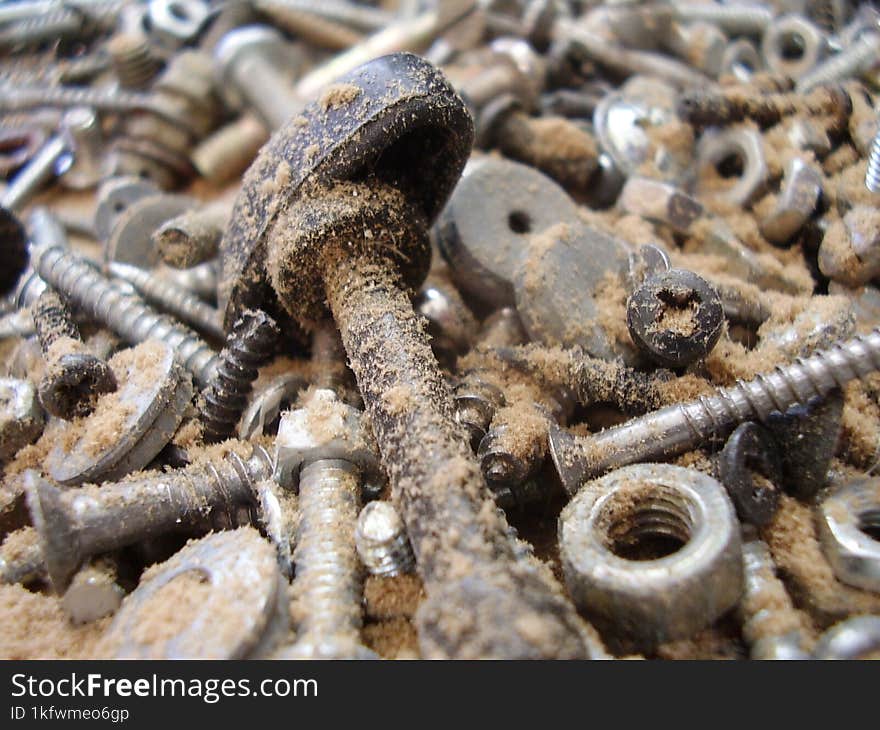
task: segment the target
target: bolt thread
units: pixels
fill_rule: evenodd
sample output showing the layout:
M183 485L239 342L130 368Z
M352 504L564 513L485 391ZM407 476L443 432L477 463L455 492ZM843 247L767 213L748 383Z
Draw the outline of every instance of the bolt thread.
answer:
M264 1L259 4L259 9L270 18L273 22L287 31L301 37L308 43L334 50L346 49L359 43L364 38L360 33L333 20L321 16L307 9L301 9L285 3Z
M46 288L39 296L33 307L33 320L43 354L47 354L52 344L61 338L65 337L81 342L81 335L77 326L73 320L72 313L66 304L54 290Z
M218 363L217 355L197 334L169 317L159 314L145 303L140 297L124 292L80 258L58 247L32 247L33 263L41 277L94 319L101 322L130 343L135 344L151 339L157 339L169 345L174 351L176 361L191 372L198 385L205 386L213 379Z
M83 19L81 14L73 10L61 8L59 10L42 15L18 21L0 31L0 47L4 48L17 47L80 34L83 28Z
M862 74L880 62L880 33L871 33L866 34L855 42L851 48L842 51L830 59L820 64L813 70L798 80L795 88L798 93L806 92L817 86L829 84Z
M107 46L114 72L122 87L128 89L143 89L147 87L160 68L160 62L153 54L149 43L146 38L132 33L122 33L111 39Z
M114 262L108 265L109 273L130 283L150 302L173 314L182 320L192 325L200 331L217 338L224 336L220 315L217 310L204 302L188 290L138 267Z
M742 35L761 36L773 20L773 13L768 9L759 5L720 5L716 3L676 2L672 6L673 16L676 20L687 22L701 21L716 25L729 35Z
M354 28L364 31L379 31L394 21L394 15L378 8L358 5L348 2L337 2L333 0L322 0L318 3L314 0L256 0L253 5L259 10L268 14L273 10L284 8L291 11L299 11Z
M875 193L880 192L880 132L878 132L873 139L869 153L867 164L865 180L865 184L868 190Z
M415 558L401 517L390 503L377 501L370 503L363 508L358 518L355 534L355 541L358 554L372 576L391 577L412 572L415 565Z
M234 324L227 338L225 347L221 352L213 381L203 392L204 403L201 412L201 419L204 425L204 438L206 442L217 442L229 438L233 433L247 402L254 381L258 375L258 368L267 362L273 354L280 332L274 320L262 311L246 311Z
M361 599L362 579L354 535L358 511L358 481L356 468L349 462L337 460L319 460L305 466L300 474L299 491L300 520L294 557L296 576L292 585L292 614L297 630L297 643L317 639L326 641L350 638L357 641L361 620Z

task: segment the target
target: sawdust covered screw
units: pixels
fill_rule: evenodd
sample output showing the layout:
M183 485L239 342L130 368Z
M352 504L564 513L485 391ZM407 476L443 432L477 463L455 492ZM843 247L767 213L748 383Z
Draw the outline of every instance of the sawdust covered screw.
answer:
M427 229L447 199L464 165L473 136L472 122L461 100L434 67L410 54L392 54L366 64L343 77L275 134L247 173L221 248L223 268L219 289L228 324L246 307L259 307L310 328L326 318L325 299L338 326L404 520L428 594L417 617L423 657L500 658L587 657L586 628L549 574L531 560L519 560L505 522L492 508L491 495L453 417L452 400L405 289L424 280L430 257Z

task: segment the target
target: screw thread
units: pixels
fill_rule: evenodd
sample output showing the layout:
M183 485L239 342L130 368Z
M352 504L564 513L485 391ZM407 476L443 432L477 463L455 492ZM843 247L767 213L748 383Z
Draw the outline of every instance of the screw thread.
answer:
M348 2L338 2L334 0L322 0L318 2L314 0L257 0L253 3L257 9L268 14L273 10L283 8L291 11L295 10L364 31L378 31L394 21L394 16L386 11L373 7L358 5Z
M163 341L173 349L176 361L191 372L198 384L205 386L211 381L218 364L217 354L196 333L152 309L139 297L122 291L85 261L59 247L32 247L34 265L42 278L92 317L104 324L130 343L136 344L152 338Z
M262 311L246 311L234 324L227 338L225 347L220 354L214 378L203 393L204 403L201 413L204 429L204 437L206 442L218 442L230 437L233 433L247 402L253 383L258 374L258 368L267 362L272 355L280 332L274 320Z
M817 86L833 83L861 74L880 62L880 33L866 33L860 38L848 49L842 51L830 59L820 64L812 71L801 78L797 83L795 88L798 93L806 92Z
M865 184L868 190L875 193L880 192L880 130L873 139L869 153L866 171Z
M745 35L760 36L773 21L773 13L768 9L759 5L720 5L716 3L674 2L672 8L675 19L686 22L701 21L716 25L730 35Z
M389 502L375 501L365 506L358 517L355 535L356 548L361 560L373 576L391 577L411 572L415 565L415 559L402 518Z
M217 338L222 338L224 334L220 315L217 310L204 302L189 291L167 280L135 266L113 262L108 267L110 273L130 283L149 301L168 311L199 330Z
M64 337L81 342L81 335L77 326L73 320L72 313L66 304L54 290L46 288L39 296L34 306L32 315L42 351L46 354L53 343Z
M311 640L325 641L351 639L359 641L357 632L361 624L361 574L354 536L357 517L359 485L356 468L349 462L337 460L318 460L305 466L300 474L299 491L299 504L301 515L294 557L296 576L292 585L293 615L297 628L297 644Z
M122 87L128 89L145 89L159 70L160 62L153 54L149 43L146 38L130 33L123 33L114 37L107 46L114 72Z
M345 49L357 44L364 38L360 33L334 20L324 17L308 9L296 7L290 4L263 0L259 5L259 9L268 16L280 27L303 38L306 42L332 49Z
M83 18L81 14L73 10L62 8L53 12L17 21L6 28L0 30L0 47L7 47L20 46L39 42L44 40L55 39L79 34L83 28Z

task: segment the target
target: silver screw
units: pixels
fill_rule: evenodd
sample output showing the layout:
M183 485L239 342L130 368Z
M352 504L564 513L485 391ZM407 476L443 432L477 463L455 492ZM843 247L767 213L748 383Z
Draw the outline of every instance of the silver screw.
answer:
M391 503L383 501L372 501L363 508L358 516L355 537L357 551L362 561L372 575L387 577L391 577L411 572L414 568L415 560L402 519Z
M870 333L847 340L747 381L738 381L733 386L716 389L715 393L686 403L673 405L584 438L576 438L552 424L549 438L551 455L564 487L571 494L575 494L585 481L618 467L639 462L650 462L691 449L747 420L765 421L773 411L784 412L794 405L805 404L813 397L822 397L832 390L880 369L880 328L875 328Z
M767 546L762 540L751 540L743 544L744 588L739 607L743 636L751 648L750 654L752 659L764 660L779 659L808 659L808 654L804 651L802 629L795 609L782 581L775 575L775 566Z
M0 547L0 584L23 583L45 578L46 569L37 531L32 527L23 527L9 534Z
M195 333L169 317L160 314L148 306L140 297L126 292L96 271L88 262L58 246L31 246L32 265L43 279L94 319L101 322L121 337L134 344L153 338L163 341L173 349L176 361L191 372L199 385L204 386L210 382L218 364L216 353Z
M79 566L91 556L113 550L143 539L182 529L200 529L238 524L240 510L250 508L256 503L256 483L272 478L275 463L265 449L254 445L251 457L245 460L232 451L222 460L192 466L151 477L73 489L59 489L33 471L25 472L24 482L28 506L34 525L40 534L42 551L51 581L56 591L63 591Z
M254 0L254 6L259 10L266 13L270 13L274 10L286 9L298 11L320 17L357 30L370 32L380 30L391 24L394 20L394 16L390 13L379 8L337 0Z
M207 304L191 292L151 272L132 265L116 262L110 262L107 267L110 274L129 283L137 289L145 299L196 328L197 330L217 339L223 339L225 335L222 323L222 317L217 309Z
M43 186L57 174L58 163L71 151L67 142L62 136L56 136L49 139L25 167L17 174L3 194L0 200L0 205L15 212L19 212Z
M878 131L872 142L869 153L866 171L865 184L867 189L874 193L880 192L880 131Z
M795 89L800 95L818 86L830 84L844 80L851 77L858 77L880 64L880 33L874 32L866 32L849 47L842 50L836 55L816 67L809 73L800 78L797 83Z
M678 21L687 22L699 21L709 23L717 26L729 36L736 36L743 35L755 37L760 37L773 21L774 17L773 12L763 5L759 4L722 4L716 3L672 2L673 17Z

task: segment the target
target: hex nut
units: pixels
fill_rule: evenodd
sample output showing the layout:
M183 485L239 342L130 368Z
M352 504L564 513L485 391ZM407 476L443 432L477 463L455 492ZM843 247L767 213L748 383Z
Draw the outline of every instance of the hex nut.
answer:
M361 412L339 400L335 392L328 389L316 389L303 407L283 414L276 439L276 477L281 484L296 484L301 466L314 461L331 459L347 461L357 465L363 473L366 481L379 476L378 453L372 432L364 423Z
M690 635L717 619L738 602L744 586L740 531L733 507L722 486L715 479L694 470L665 464L640 464L621 468L584 486L563 511L559 523L559 542L565 580L574 601L601 628L629 638L643 646Z
M880 479L875 478L849 482L836 490L819 505L817 519L820 538L824 552L838 579L844 583L870 591L880 592L880 541L871 536L880 528Z
M761 134L757 129L746 126L737 126L718 130L710 130L703 134L697 146L697 160L698 178L696 182L696 193L701 197L723 200L733 205L744 207L756 198L766 184L768 173ZM727 171L730 162L732 172Z
M754 73L761 70L764 64L760 54L752 42L744 38L740 38L728 44L722 56L721 65L719 76L731 74L745 81Z
M815 67L824 55L827 46L825 37L820 29L801 16L795 15L788 15L777 20L770 24L764 34L761 49L767 67L773 72L795 79L799 79Z

